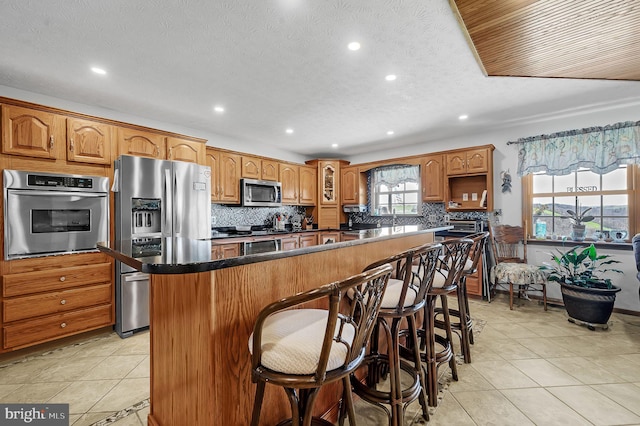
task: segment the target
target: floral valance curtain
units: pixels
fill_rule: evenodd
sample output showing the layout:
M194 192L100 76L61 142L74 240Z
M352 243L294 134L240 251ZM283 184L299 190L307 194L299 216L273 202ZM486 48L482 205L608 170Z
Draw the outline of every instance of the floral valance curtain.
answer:
M419 166L397 165L386 166L373 169L373 181L376 185L380 184L384 184L390 187L393 187L399 184L407 182L418 182L420 178Z
M522 138L507 144L517 144L519 152L518 173L521 176L535 172L543 171L550 175L566 175L581 167L587 168L596 173L604 174L616 169L619 165L626 164L640 163L640 121L616 123L612 125L574 130L545 135Z

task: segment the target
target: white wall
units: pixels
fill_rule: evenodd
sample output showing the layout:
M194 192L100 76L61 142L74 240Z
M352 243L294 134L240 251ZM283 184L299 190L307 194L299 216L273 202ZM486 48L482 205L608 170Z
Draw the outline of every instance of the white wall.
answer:
M569 130L597 126L603 126L619 122L640 120L640 108L636 105L612 109L593 111L577 115L567 116L549 120L496 129L495 131L475 135L428 142L405 147L396 147L391 150L378 151L346 158L354 164L420 154L489 144L493 144L496 148L494 152L494 209L502 209L503 214L501 222L505 224L517 225L521 224L522 201L521 180L517 175L518 153L515 145L505 145L509 141L514 141L520 138ZM512 178L512 193L502 194L500 174L504 170L510 170Z
M636 277L636 273L635 260L633 251L627 250L618 250L598 248L598 253L612 255L614 259L623 262L610 267L621 270L624 274L610 273L605 277L612 279L613 284L623 289L617 294L614 307L618 309L623 309L638 312L640 312L640 298L638 293L639 283ZM557 253L558 246L540 244L529 244L527 251L528 263L532 264L541 265L544 263L551 263L550 257L550 253ZM548 297L561 300L562 298L559 284L550 281L547 285ZM566 247L561 250L569 249L574 246L571 242L567 242Z
M147 127L163 131L171 132L208 140L207 145L242 152L270 157L281 160L302 163L308 158L288 151L274 148L253 142L234 139L227 136L213 133L199 129L190 128L172 123L160 122L140 116L125 113L97 106L83 104L26 91L18 89L0 85L0 96L89 115Z

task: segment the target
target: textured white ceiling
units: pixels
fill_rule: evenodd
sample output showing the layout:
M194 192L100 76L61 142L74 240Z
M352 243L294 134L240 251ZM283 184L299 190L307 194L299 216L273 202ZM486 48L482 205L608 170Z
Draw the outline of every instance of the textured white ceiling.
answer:
M446 0L101 0L0 0L0 85L7 86L170 123L262 146L273 146L307 156L337 155L346 156L412 143L423 142L594 109L623 104L640 107L640 82L485 77L479 68ZM100 78L89 70L92 65L106 68L108 75ZM358 52L348 51L347 44L357 39L363 46ZM220 116L212 112L215 104L225 105L226 112ZM386 82L384 76L391 73L399 76L395 82ZM471 117L464 123L456 118L463 112ZM287 127L296 129L293 135L284 134ZM385 134L391 129L396 132L391 138Z

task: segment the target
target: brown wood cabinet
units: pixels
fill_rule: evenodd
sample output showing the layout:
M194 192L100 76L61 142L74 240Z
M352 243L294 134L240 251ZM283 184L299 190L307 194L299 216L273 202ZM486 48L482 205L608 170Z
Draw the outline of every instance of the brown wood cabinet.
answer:
M233 204L240 203L240 187L241 165L241 156L230 152L223 151L208 147L206 147L206 163L211 169L211 198L213 202L229 203Z
M299 165L299 198L298 202L300 205L311 206L316 205L317 189L317 178L316 167L313 166Z
M2 140L2 153L49 159L61 158L62 147L65 143L65 117L56 114L12 105L3 104L1 108Z
M166 139L165 135L135 129L123 128L117 128L118 151L119 155L130 155L146 157L158 159L166 159Z
M279 174L282 185L282 204L297 205L299 202L299 167L300 166L286 163L279 163Z
M212 259L225 259L240 256L240 245L237 243L230 243L228 244L212 244Z
M341 188L340 195L342 204L367 204L367 186L366 175L360 172L359 166L346 166L341 169Z
M493 151L482 147L482 149L470 149L446 154L447 175L473 174L478 173L486 173L488 170L491 152Z
M279 166L278 162L274 160L262 159L258 157L242 155L242 160L241 176L245 178L274 181L278 181Z
M306 233L299 236L299 247L303 248L304 247L308 247L317 245L317 235L314 231L314 233Z
M206 148L204 143L172 137L167 137L166 141L167 151L167 160L172 160L189 162L204 165L206 164L205 156Z
M456 151L446 154L447 174L445 185L445 207L447 211L488 211L493 210L493 151L494 147L491 145L487 147ZM458 172L462 168L465 172Z
M422 196L423 201L440 202L444 200L444 183L445 179L444 172L444 166L443 161L445 157L441 154L424 156L421 162Z
M113 324L113 286L112 282L113 266L111 262L10 273L2 276L2 288L1 299L2 311L3 351L12 350L103 327ZM37 262L30 259L21 262L38 267Z
M107 124L75 118L67 118L66 123L66 142L67 160L78 162L97 164L111 165L111 150L113 127Z
M292 236L288 236L283 238L281 238L281 246L282 250L291 250L295 249L299 247L299 238L296 234Z

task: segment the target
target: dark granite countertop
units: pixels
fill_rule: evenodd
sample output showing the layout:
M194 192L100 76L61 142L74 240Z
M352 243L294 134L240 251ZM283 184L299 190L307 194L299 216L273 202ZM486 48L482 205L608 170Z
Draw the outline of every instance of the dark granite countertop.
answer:
M441 231L450 227L429 228L419 225L413 225L357 230L314 230L319 233L340 233L346 241L323 244L320 238L317 245L307 247L286 249L279 245L262 250L258 253L245 254L246 243L229 240L201 240L182 238L158 238L145 240L141 244L140 240L123 240L112 245L102 242L97 244L99 250L142 272L157 274L179 274L201 272L283 258L388 239L424 233ZM223 246L230 250L214 250ZM283 238L291 234L283 233ZM229 245L237 245L235 249Z

